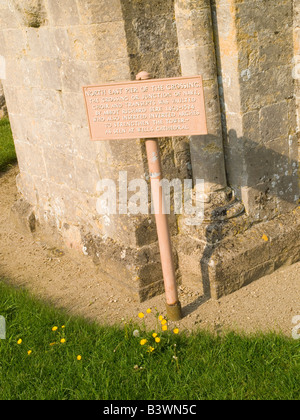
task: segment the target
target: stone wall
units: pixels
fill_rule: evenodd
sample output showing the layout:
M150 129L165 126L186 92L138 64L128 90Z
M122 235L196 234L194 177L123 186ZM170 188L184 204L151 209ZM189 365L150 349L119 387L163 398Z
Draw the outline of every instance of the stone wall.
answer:
M7 9L1 22L3 29L3 44L5 48L7 75L4 85L21 173L18 185L24 196L37 210L37 216L41 222L51 220L62 233L68 237L71 232L63 229L64 225L76 226L89 224L91 230L112 236L118 236L117 223L113 232L108 232L109 228L99 220L95 220L96 185L100 176L104 176L107 165L114 168L121 167L121 162L117 155L112 163L111 158L114 154L109 147L116 148L118 144L90 143L81 87L86 84L116 80L129 80L129 70L123 21L120 7L114 1L109 9L103 1L101 12L95 20L95 5L102 6L98 2L70 1L66 4L56 0L39 2L14 2L15 10ZM138 155L140 148L138 144L136 154ZM133 152L136 145L131 145Z
M31 230L50 233L52 238L62 239L65 245L93 258L100 268L108 273L115 282L128 287L143 300L162 291L163 286L154 216L121 214L101 216L97 211L98 181L107 177L118 183L120 171L127 171L128 179L149 179L144 141L134 140L90 143L82 89L83 85L132 80L141 69L159 78L185 75L203 74L209 135L186 138L162 139L160 143L165 177L169 179L204 178L206 222L197 228L187 227L184 218L170 217L178 281L203 283L205 293L214 297L229 293L286 263L295 262L299 256L299 225L293 212L299 198L297 173L298 169L296 107L295 98L299 101L299 87L293 71L298 49L298 4L292 0L278 0L274 5L265 0L111 0L13 0L0 3L0 55L6 58L6 78L3 83L20 169L18 184ZM262 230L270 231L270 241L261 244ZM288 223L290 229L287 236L277 222L282 215L281 224ZM271 244L277 244L276 263ZM19 202L15 212L23 208Z
M122 0L121 3L124 19L130 70L132 80L134 80L136 75L142 69L149 71L153 78L158 78L177 77L181 75L181 65L178 48L178 43L174 10L174 0L136 0L132 1ZM188 138L171 138L169 139L162 139L161 155L163 160L164 176L169 179L179 178L182 179L191 177L190 169L191 161ZM147 162L145 162L145 169L147 172Z
M225 151L228 181L235 191L238 197L242 198L248 213L259 220L264 220L293 207L298 195L298 184L297 179L298 161L293 71L294 46L293 41L293 1L279 0L271 7L269 2L263 0L239 2L232 0L215 0L214 5L214 21L217 44L219 76L223 109ZM267 168L265 162L269 162Z
M300 4L298 0L294 0L294 55L293 64L294 66L293 71L293 75L295 82L295 92L297 112L297 130L299 150L299 160L300 158Z
M123 282L141 295L161 290L162 280L154 217L120 215L105 217L99 215L96 210L98 196L97 184L100 179L109 178L118 183L119 171L128 171L128 179L148 177L143 143L137 140L90 143L82 89L83 85L130 80L145 62L137 64L134 59L144 60L145 49L154 63L157 50L139 29L147 12L151 13L153 22L158 18L156 39L160 30L160 25L165 26L165 40L170 39L169 28L173 26L163 1L158 9L153 7L153 2L135 2L122 4L118 1L70 1L66 4L56 0L22 2L15 0L12 8L1 9L1 53L6 59L7 77L4 84L20 170L18 186L25 200L33 206L38 223L45 230L52 229L51 236L57 231L68 246L92 255L97 264L104 264L104 269L117 278L122 272ZM187 141L165 139L162 150L166 176L172 178L182 173L182 179L186 176L188 169L188 150ZM176 40L174 35L168 51L161 43L161 54L169 53L170 69L164 59L165 68L158 67L154 76L165 76L177 73L173 68L179 65L175 58ZM172 233L177 234L176 222L174 219ZM126 261L119 257L127 253ZM113 260L110 268L109 257Z

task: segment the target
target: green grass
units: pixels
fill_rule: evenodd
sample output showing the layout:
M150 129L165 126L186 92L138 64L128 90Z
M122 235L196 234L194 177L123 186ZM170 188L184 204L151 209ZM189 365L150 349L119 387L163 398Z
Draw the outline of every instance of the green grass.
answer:
M181 333L177 336L171 332L160 333L161 340L160 344L153 344L152 332L142 331L140 338L133 337L134 325L109 327L98 325L79 318L70 317L65 313L31 297L26 291L12 288L1 280L0 285L0 314L6 318L7 328L7 340L0 340L0 400L32 399L69 400L164 400L225 399L234 400L259 399L263 400L282 399L294 400L300 398L300 342L273 334L246 337L232 333L217 337L205 332L198 332L187 335ZM141 338L148 338L148 343L144 346L140 345ZM150 344L157 348L151 353L147 352ZM137 321L141 331L143 329L142 321ZM61 337L66 338L66 343L60 344ZM52 331L52 326L58 326L58 331ZM23 344L16 344L21 337ZM78 355L82 355L82 360L77 360ZM59 344L50 346L54 341ZM28 349L33 352L28 356ZM137 314L131 314L137 319Z
M10 165L16 162L16 156L14 144L9 121L6 117L5 119L0 120L0 173L8 169Z

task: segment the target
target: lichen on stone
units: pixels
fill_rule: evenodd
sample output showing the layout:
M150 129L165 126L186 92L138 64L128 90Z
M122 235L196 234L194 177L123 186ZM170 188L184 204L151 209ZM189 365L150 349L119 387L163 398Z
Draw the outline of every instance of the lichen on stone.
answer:
M13 5L15 9L19 15L22 20L23 24L29 27L38 28L44 24L46 20L46 11L44 5L44 0L12 0Z

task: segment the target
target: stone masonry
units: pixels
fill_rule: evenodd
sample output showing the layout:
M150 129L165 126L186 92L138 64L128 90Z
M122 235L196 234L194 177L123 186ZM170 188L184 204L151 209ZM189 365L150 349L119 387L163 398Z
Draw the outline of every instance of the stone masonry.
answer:
M293 71L293 75L295 82L295 92L297 112L297 128L299 156L300 158L300 4L298 0L294 0L294 57L293 62L294 66Z
M278 0L272 6L268 0L63 0L12 0L0 2L0 55L5 59L6 73L3 85L21 173L16 181L22 198L11 211L17 222L29 231L76 250L80 257L91 256L100 269L109 274L113 282L129 289L143 300L163 291L163 283L154 217L150 215L135 216L124 214L101 216L97 211L99 179L109 178L119 183L120 172L127 171L128 180L139 178L149 180L144 140L90 142L82 89L84 85L133 80L139 71L146 70L156 78L196 75L203 75L209 135L189 138L169 138L160 140L164 176L168 179L204 178L205 192L204 202L205 222L200 226L188 226L184 216L170 215L170 221L178 281L203 287L205 297L219 298L286 264L292 264L300 259L298 157L300 88L299 83L299 2L295 0Z

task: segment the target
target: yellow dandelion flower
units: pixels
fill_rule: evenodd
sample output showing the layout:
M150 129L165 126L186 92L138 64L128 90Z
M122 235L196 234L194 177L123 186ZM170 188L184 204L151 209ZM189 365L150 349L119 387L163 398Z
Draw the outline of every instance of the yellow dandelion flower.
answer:
M149 348L147 352L150 353L151 353L156 349L154 347L150 346L149 347Z
M66 339L63 338L59 341L63 344L66 343Z
M64 325L60 327L63 329L65 329L65 325Z
M162 331L167 331L168 330L168 326L167 325L163 325L162 327Z
M50 346L52 346L56 345L56 342L52 342L54 343L50 343Z
M148 313L146 314L151 314L152 311L149 307L146 312Z
M263 240L267 242L269 241L269 240L268 236L264 234L262 237Z
M179 335L179 329L177 328L176 327L173 331L173 333L177 335L178 333Z
M141 320L142 319L145 317L144 312L143 314L142 312L138 314L138 316Z
M161 322L162 325L166 325L167 323L167 322L164 318Z
M57 325L56 327L55 325L52 329L53 332L57 331L58 329Z
M157 333L153 333L152 336L154 338L155 338L159 335Z
M161 321L164 319L162 315L161 315L157 318Z
M148 342L146 341L148 340L144 339L140 341L140 345L143 346Z
M77 361L81 361L82 360L82 356L80 355L77 356Z
M160 343L161 341L162 340L158 337L156 337L155 340L156 343Z
M17 342L18 345L21 345L22 343L22 339L19 339Z
M32 350L30 350L26 353L30 356L32 354Z

